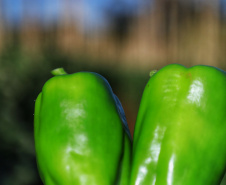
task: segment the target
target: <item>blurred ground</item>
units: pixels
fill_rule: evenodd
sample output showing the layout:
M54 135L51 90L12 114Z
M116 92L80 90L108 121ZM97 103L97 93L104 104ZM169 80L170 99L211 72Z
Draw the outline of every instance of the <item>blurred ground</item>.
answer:
M107 1L99 0L95 2L78 0L55 0L41 1L35 0L31 1L23 0L0 0L0 100L1 104L0 111L0 139L1 143L0 150L0 185L37 185L41 184L36 168L33 135L33 122L34 102L43 85L51 76L50 71L58 67L63 67L69 73L81 71L94 71L106 77L124 107L131 132L133 131L140 100L145 85L149 78L149 72L171 63L179 63L188 67L199 64L212 65L226 70L226 2L222 0L211 0L207 1L193 0L188 1L176 0L141 1L137 3L129 0Z

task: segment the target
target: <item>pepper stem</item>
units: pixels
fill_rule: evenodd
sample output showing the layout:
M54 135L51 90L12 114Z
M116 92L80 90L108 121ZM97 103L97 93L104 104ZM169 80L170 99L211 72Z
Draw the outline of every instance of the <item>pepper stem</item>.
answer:
M152 70L149 74L150 78L151 77L158 71L156 70Z
M66 72L65 71L63 68L57 68L51 71L51 73L52 75L56 76L60 75L64 75L68 73Z

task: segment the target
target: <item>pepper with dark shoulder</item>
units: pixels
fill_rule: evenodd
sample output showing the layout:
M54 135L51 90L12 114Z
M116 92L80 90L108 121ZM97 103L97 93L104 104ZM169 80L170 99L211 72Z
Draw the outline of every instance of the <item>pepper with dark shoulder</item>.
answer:
M35 118L34 122L35 145L38 169L42 180L45 185L70 185L74 184L79 185L112 185L116 184L121 185L125 185L129 183L130 164L131 154L131 138L123 109L120 102L112 90L106 79L97 73L85 72L80 72L72 74L66 74L62 69L58 69L52 72L56 76L47 81L37 99L35 105Z

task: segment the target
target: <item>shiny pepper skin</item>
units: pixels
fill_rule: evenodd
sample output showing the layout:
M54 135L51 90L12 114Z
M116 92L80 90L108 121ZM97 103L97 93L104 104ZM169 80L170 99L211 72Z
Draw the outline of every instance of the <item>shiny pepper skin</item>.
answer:
M226 73L219 69L213 67L200 65L187 68L181 65L171 64L161 69L150 78L144 90L135 126L133 146L133 151L132 168L130 185L219 185L226 168Z
M38 169L42 180L45 185L124 185L128 184L130 168L131 146L131 138L122 107L118 99L113 93L108 81L98 74L89 72L79 72L72 74L61 74L52 78L46 82L36 101L35 108L35 118L34 122L35 145Z

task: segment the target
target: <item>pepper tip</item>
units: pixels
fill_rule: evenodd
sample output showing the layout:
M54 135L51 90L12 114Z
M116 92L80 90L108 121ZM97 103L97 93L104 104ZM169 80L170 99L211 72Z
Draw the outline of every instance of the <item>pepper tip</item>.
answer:
M57 68L51 71L51 73L52 75L56 76L60 75L64 75L68 73L66 72L65 71L63 68Z
M152 70L149 74L150 78L151 77L158 71L156 70Z

